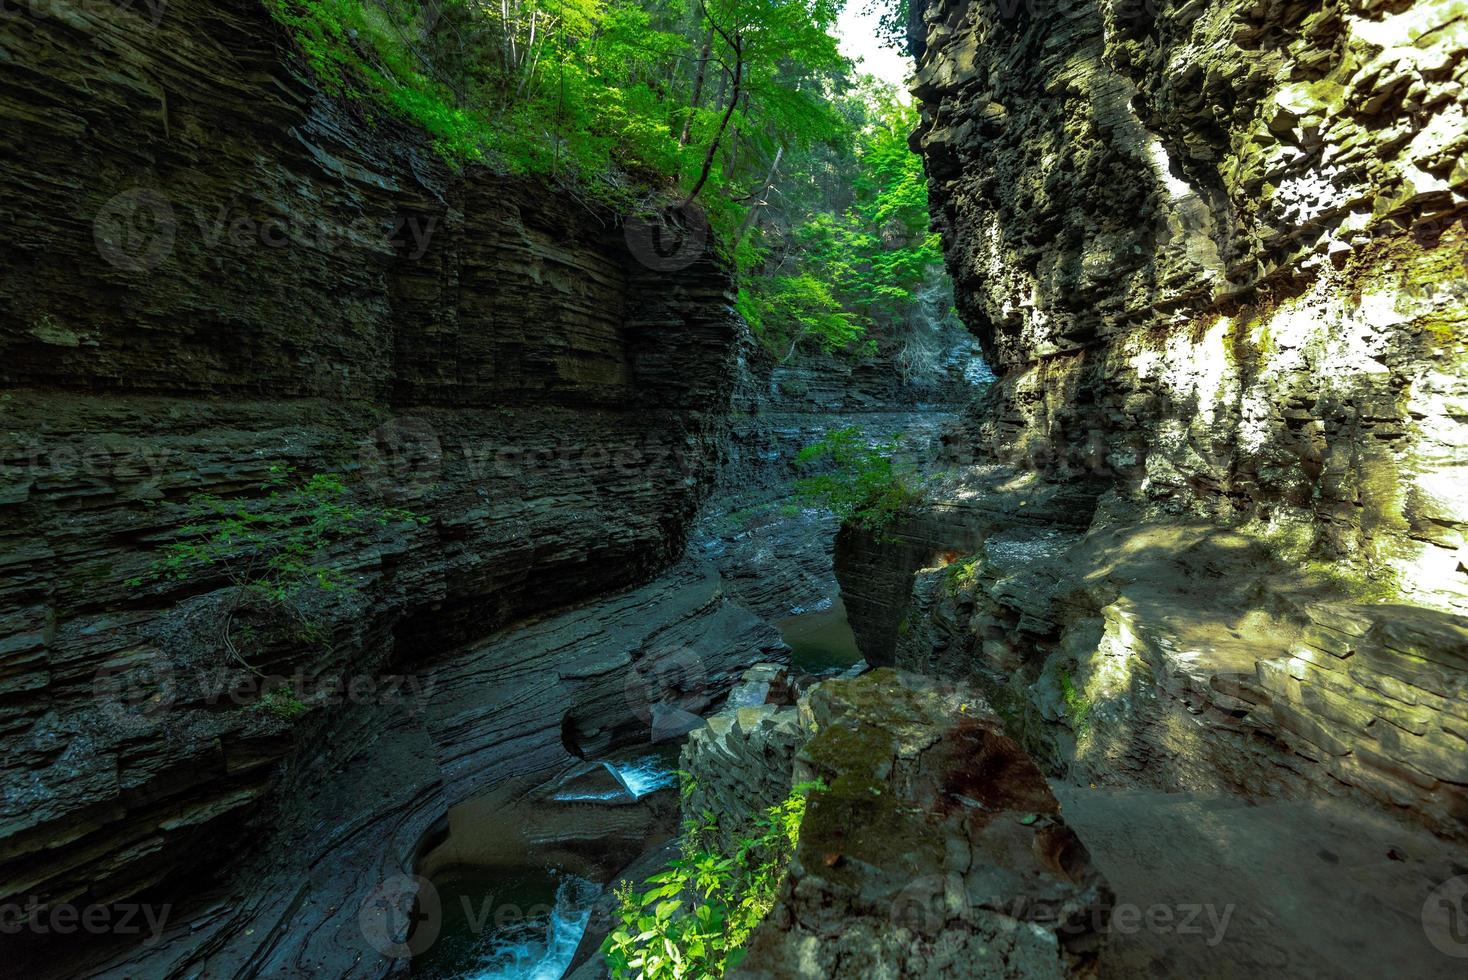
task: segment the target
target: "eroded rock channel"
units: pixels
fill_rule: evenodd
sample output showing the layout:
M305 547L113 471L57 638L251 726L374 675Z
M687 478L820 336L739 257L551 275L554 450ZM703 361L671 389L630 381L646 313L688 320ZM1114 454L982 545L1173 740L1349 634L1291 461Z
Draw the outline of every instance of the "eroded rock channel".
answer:
M936 316L920 368L886 348L847 358L756 346L733 262L717 242L671 259L634 215L490 165L446 166L425 137L327 92L262 3L176 3L155 23L118 4L60 4L56 16L0 17L7 236L0 323L0 598L0 963L29 977L605 977L621 882L641 883L678 855L684 820L716 813L712 842L731 851L797 788L804 819L729 977L1460 976L1468 945L1468 168L1468 11L1451 0L1340 3L914 0L905 7L928 201L965 330ZM204 505L275 492L285 472L345 474L317 487L361 532L322 540L331 562L307 608L252 599L228 567L186 579L156 569ZM880 521L838 518L792 497L796 454L830 432L857 428L861 444L887 443L910 482ZM37 929L64 910L168 910L129 929ZM279 249L214 229L309 223L317 245Z

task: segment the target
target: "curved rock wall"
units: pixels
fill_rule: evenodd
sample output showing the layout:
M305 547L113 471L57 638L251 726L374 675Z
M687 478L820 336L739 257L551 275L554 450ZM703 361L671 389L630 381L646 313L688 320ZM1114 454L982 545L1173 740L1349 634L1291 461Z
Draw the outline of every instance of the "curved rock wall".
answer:
M1001 377L947 444L951 477L888 543L846 532L837 559L854 627L873 661L988 676L1015 723L1030 731L1085 778L1270 794L1350 793L1410 811L1444 834L1462 835L1468 811L1461 704L1468 597L1468 427L1468 300L1464 78L1468 30L1460 4L1019 2L940 0L918 10L913 25L923 123L916 135L960 308ZM901 587L866 589L868 572L897 562ZM928 565L911 597L905 575Z
M450 175L415 137L321 96L297 70L276 26L256 0L159 6L57 3L6 13L0 44L7 271L0 283L0 373L4 380L0 528L6 619L0 626L0 730L9 748L0 764L0 901L102 903L178 891L178 874L204 863L219 869L281 779L281 762L332 745L296 793L386 731L377 698L384 672L417 677L428 659L519 619L648 579L675 559L721 454L742 327L731 308L731 272L708 256L671 271L610 217L539 187L476 170ZM193 492L252 496L274 465L341 473L357 502L410 507L425 523L388 525L334 554L355 588L320 598L309 629L235 634L251 667L304 689L301 719L259 709L257 683L222 647L220 621L236 603L226 569L174 584L145 580L157 552L191 519L184 503ZM594 687L581 722L595 730L637 719L604 662L615 651L622 666L646 652L635 636L555 686L557 713ZM375 684L367 709L352 694L330 699L329 682ZM746 615L726 636L779 646ZM719 677L732 645L705 651L704 679ZM453 747L455 781L481 744ZM687 600L723 607L717 585ZM542 719L556 745L558 714ZM420 778L441 778L424 759Z

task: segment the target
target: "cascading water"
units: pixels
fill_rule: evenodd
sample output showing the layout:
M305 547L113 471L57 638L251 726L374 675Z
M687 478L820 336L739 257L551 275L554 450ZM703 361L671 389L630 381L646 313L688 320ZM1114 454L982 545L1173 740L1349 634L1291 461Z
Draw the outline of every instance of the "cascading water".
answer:
M621 797L624 792L634 799L639 799L659 790L674 785L677 779L676 773L664 758L657 755L647 755L631 761L602 760L600 763L615 780L617 788L605 789L567 789L557 793L553 799L562 802L608 800Z
M603 891L599 885L572 875L562 881L556 891L554 906L545 914L528 916L488 935L478 963L463 975L463 980L560 980L568 968L587 927L594 903Z
M603 762L636 800L658 790L674 785L678 779L676 773L659 755L648 755L628 763L621 763Z
M507 785L456 807L448 814L448 833L419 858L419 870L435 885L442 918L432 942L413 958L412 973L423 980L557 980L564 975L587 931L592 910L610 880L632 859L667 840L676 829L676 803L664 798L677 781L677 745L633 749L602 759L572 762L558 778L536 784Z

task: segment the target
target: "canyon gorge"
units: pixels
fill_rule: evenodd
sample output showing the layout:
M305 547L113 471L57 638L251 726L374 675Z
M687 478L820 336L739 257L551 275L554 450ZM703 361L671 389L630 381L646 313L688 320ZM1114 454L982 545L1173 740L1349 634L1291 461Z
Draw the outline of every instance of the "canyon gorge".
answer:
M909 332L855 352L760 333L740 252L752 228L665 186L634 210L495 160L447 161L424 130L327 85L313 49L261 0L54 3L0 10L0 179L8 228L0 290L0 616L0 974L34 977L706 976L616 966L619 901L678 857L697 824L713 853L734 854L778 812L796 815L767 903L726 972L731 977L1459 976L1468 953L1468 50L1468 7L1458 0L908 0L893 22L915 66L911 141L952 294L933 276ZM807 447L852 430L898 476L895 505L834 514L797 495ZM535 921L486 953L484 912L536 906ZM784 147L748 200L771 201ZM242 542L279 540L242 559L214 558Z

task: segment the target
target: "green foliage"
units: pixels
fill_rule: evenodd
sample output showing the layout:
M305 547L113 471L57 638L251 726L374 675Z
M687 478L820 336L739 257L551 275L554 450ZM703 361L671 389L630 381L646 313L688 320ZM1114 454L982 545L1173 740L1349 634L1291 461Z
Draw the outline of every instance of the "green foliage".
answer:
M882 46L906 53L908 49L907 27L910 9L910 0L868 0L865 10L878 13L877 36Z
M832 136L841 125L825 93L847 66L829 32L840 6L832 0L516 0L504 3L464 0L265 0L277 20L287 28L313 71L331 91L361 103L371 115L406 120L423 128L451 164L484 161L513 173L554 175L617 207L630 207L645 191L671 185L702 191L713 222L732 239L746 212L735 200L775 145L801 145Z
M867 78L855 79L832 34L843 0L334 0L264 0L327 89L353 102L372 121L402 120L423 129L451 165L480 162L511 173L549 177L577 197L588 197L626 213L658 210L675 200L698 198L741 277L737 306L767 350L783 360L803 349L861 357L897 345L915 318L943 319L952 303L925 295L942 274L937 238L927 231L926 175L905 141L918 122L915 109L901 104L894 88Z
M898 512L918 498L918 491L893 463L893 455L901 446L895 441L870 445L858 426L829 430L820 441L801 450L794 459L798 467L821 470L797 480L795 486L797 498L808 505L824 507L844 521L849 519L871 531L883 532Z
M776 276L768 280L762 289L742 301L750 305L740 309L766 343L784 347L786 359L802 341L815 342L825 354L846 349L862 336L863 330L855 315L845 310L825 282L806 273L796 276Z
M133 579L130 584L142 585L145 579L184 582L210 568L222 567L236 584L275 602L290 600L304 587L313 585L327 592L353 589L346 576L326 559L326 551L335 544L365 536L376 528L398 522L426 523L427 519L404 509L370 507L352 503L348 490L338 474L322 473L299 479L293 467L273 466L260 486L263 498L223 498L210 494L195 494L187 503L192 521L179 530L180 539L166 546L145 577Z
M964 591L970 590L977 584L978 572L982 562L982 555L973 555L957 560L949 564L944 571L944 586L949 595L956 595Z
M331 92L377 108L381 113L414 122L423 128L446 158L457 161L481 158L479 142L486 132L480 120L455 102L449 89L437 78L413 41L420 39L432 9L411 0L265 0L268 9L291 33L311 69Z
M251 710L261 711L284 721L290 721L307 712L308 706L287 686L279 686L266 691L254 702L250 705Z
M1092 703L1082 690L1076 686L1069 672L1061 670L1058 679L1064 701L1074 729L1078 738L1085 738L1090 732L1091 723Z
M713 813L685 823L682 855L643 884L653 886L639 894L625 881L615 893L619 903L619 922L601 946L612 978L646 980L721 977L743 957L743 944L774 904L780 884L797 843L809 793L826 788L818 783L796 785L787 799L758 815L752 835L738 840L728 854L710 845L718 825Z
M846 200L812 208L784 229L769 229L754 252L761 260L759 267L750 266L747 286L754 315L745 314L757 336L779 358L786 359L802 344L828 352L869 355L877 351L877 338L895 338L913 320L929 316L921 291L941 276L942 254L937 235L928 232L927 187L921 161L907 146L907 136L917 125L916 109L900 104L893 89L868 78L842 102L852 142L839 153L834 168L845 172ZM935 297L940 319L950 313L951 302L945 296ZM820 182L826 177L813 172L808 179ZM803 284L819 283L819 294Z

